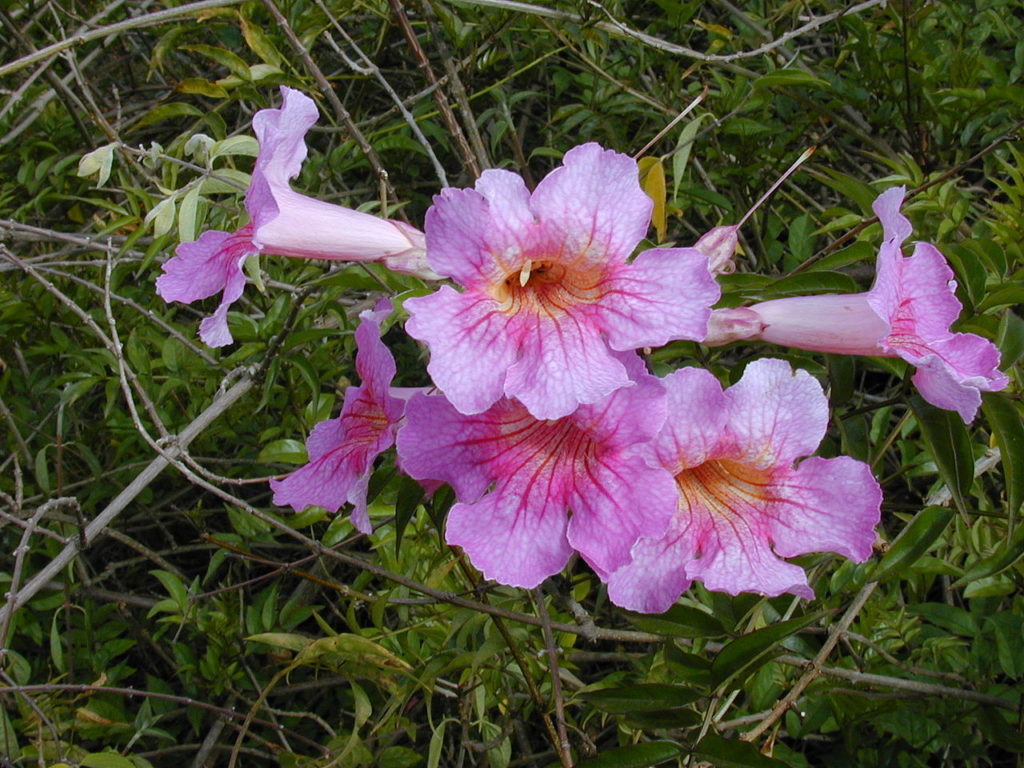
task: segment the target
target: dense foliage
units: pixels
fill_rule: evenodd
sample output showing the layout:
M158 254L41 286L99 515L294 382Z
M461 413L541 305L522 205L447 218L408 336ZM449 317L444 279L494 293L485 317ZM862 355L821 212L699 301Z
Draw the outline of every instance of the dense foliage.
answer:
M6 0L0 7L0 493L0 765L49 765L524 766L1014 766L1023 752L1024 582L1024 408L1020 401L1024 282L1024 21L1014 0L907 2L557 2L531 5L505 0L282 0L179 3ZM793 295L866 291L881 235L870 205L883 188L904 184L915 237L936 243L954 269L964 310L957 328L995 341L1011 380L970 425L916 397L903 361L770 349L826 385L833 419L820 456L848 455L869 463L885 494L875 557L858 565L829 554L801 557L817 599L732 597L695 585L664 615L621 611L582 561L530 592L485 582L441 534L453 497L446 488L428 498L386 458L370 481L372 535L359 535L345 514L275 508L267 481L306 462L304 439L314 424L337 413L345 386L355 381L353 330L359 313L383 293L400 302L431 290L421 281L373 266L261 256L257 279L230 317L235 344L211 351L196 338L197 321L215 305L167 305L153 292L160 265L181 241L244 222L241 201L257 149L250 123L255 110L278 104L279 84L312 94L322 110L296 190L419 225L441 184L468 186L488 166L515 169L533 186L572 146L588 140L633 155L706 89L695 111L646 150L644 187L656 202L651 242L690 245L713 225L735 223L799 154L816 144L816 155L743 225L737 272L723 277L723 307ZM671 343L647 356L657 374L697 362L731 384L766 345ZM383 337L398 360L398 386L425 386L422 349L394 323Z

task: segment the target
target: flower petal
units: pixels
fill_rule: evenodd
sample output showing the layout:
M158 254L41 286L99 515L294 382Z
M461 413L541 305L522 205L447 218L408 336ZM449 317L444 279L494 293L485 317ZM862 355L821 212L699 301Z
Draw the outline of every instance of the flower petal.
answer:
M660 613L668 610L692 582L686 573L686 565L697 556L692 539L683 531L676 531L675 521L667 533L659 538L641 538L632 548L630 562L614 571L607 580L609 597L613 603L629 610L647 613Z
M519 399L537 419L556 419L569 415L582 404L593 403L632 383L625 367L611 352L595 326L587 321L582 312L568 312L556 317L529 315L515 315L509 324L511 336L518 341L519 358L508 370L504 388L506 395Z
M870 557L876 536L874 529L880 519L881 490L868 465L848 457L828 459L813 457L802 461L796 469L776 475L772 491L779 500L771 505L768 514L771 520L769 536L775 552L785 558L815 552L834 552L860 563Z
M467 416L461 413L443 396L418 394L409 399L405 412L405 423L398 432L397 447L400 463L404 471L417 480L431 480L449 483L462 502L476 502L494 480L487 462L494 454L493 443L496 431L490 414Z
M651 446L659 464L674 475L686 468L702 464L716 454L725 434L728 404L720 383L711 372L698 368L682 368L664 378L663 382L667 395L667 421Z
M577 474L570 504L573 514L568 526L568 541L601 576L605 577L630 561L630 549L641 536L659 538L669 525L675 512L678 493L671 475L664 469L648 467L639 456L629 457L615 456L585 461L583 470Z
M562 252L576 254L577 262L592 264L622 264L648 231L653 201L641 190L636 162L627 155L604 149L594 142L572 148L565 154L562 166L549 173L534 190L530 207L541 222L548 239L557 244Z
M508 317L497 310L496 303L488 297L473 293L459 293L448 286L443 286L436 292L428 296L408 299L404 305L411 315L404 328L410 336L428 344L432 356L427 368L434 382L458 410L464 413L480 413L502 397L507 370L516 359L517 349L510 337Z
M805 371L792 369L786 361L769 358L752 361L747 367L741 379L725 392L729 405L729 429L736 439L744 461L755 466L788 466L796 459L814 452L824 436L828 422L828 403L819 383Z
M534 218L530 210L530 194L520 176L507 171L494 169L483 172L474 189L446 189L434 197L434 203L425 216L428 259L434 270L453 279L467 288L485 288L504 279L510 273L517 270L530 249L535 227Z
M706 257L694 249L686 248L644 250L632 263L617 267L602 285L604 293L597 309L599 319L612 349L629 350L647 346L662 346L675 339L701 340L706 336L711 307L720 297L719 286L708 270Z
M446 525L446 541L465 550L474 566L488 578L510 586L532 588L564 568L573 552L565 535L567 517L564 500L549 494L551 490L542 480L529 488L513 482L504 483L474 504L457 504L450 510Z
M999 391L1009 384L1009 378L998 369L1000 354L998 348L988 340L974 334L958 333L945 340L931 344L929 353L910 361L918 368L912 379L924 399L937 407L956 411L966 423L970 423L974 418L981 403L980 391Z

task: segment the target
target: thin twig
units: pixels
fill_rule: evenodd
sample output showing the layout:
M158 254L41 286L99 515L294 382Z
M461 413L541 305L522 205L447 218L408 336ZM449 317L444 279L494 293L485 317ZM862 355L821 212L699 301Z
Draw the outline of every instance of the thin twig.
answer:
M116 23L77 32L69 37L52 44L14 61L0 66L0 78L35 63L49 58L65 50L93 40L102 39L123 31L157 25L192 15L208 9L240 4L243 0L199 0L201 1L130 18Z
M542 624L542 631L549 664L549 672L555 709L555 721L558 737L558 749L560 760L563 766L572 767L571 749L566 728L563 695L561 685L558 657L559 652L554 640L543 590L539 587L532 590L533 595Z
M879 584L873 581L865 584L857 594L839 622L831 627L828 637L819 652L811 662L804 673L782 699L777 702L768 716L752 729L741 736L741 740L752 742L774 725L796 701L811 682L821 675L824 662L845 632L856 618Z

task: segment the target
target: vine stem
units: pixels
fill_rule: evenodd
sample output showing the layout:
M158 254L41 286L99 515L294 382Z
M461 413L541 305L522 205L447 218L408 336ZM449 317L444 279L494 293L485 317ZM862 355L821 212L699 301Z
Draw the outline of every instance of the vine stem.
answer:
M243 0L200 0L196 2L134 17L115 23L79 32L7 64L0 66L0 78L37 62L45 60L66 50L90 41L104 38L122 31L156 25L169 21L179 19L209 9L240 4Z
M777 702L767 717L752 729L741 736L742 741L752 742L774 725L799 698L808 685L823 673L823 666L826 659L853 622L877 587L879 582L872 581L864 585L854 598L850 606L839 622L832 627L821 649L795 684L782 699Z

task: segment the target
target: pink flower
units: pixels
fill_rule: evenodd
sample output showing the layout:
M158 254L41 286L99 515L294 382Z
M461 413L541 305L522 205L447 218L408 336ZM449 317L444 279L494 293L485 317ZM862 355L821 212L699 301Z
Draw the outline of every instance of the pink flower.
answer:
M802 569L780 558L827 550L861 562L870 555L880 514L881 492L867 465L847 457L800 459L817 449L828 424L828 404L819 384L806 371L793 372L785 361L763 358L748 365L741 380L725 391L711 373L695 368L680 369L664 379L670 416L652 444L649 461L675 476L677 511L666 534L642 538L632 547L632 561L613 572L608 580L610 599L626 609L658 613L668 609L693 580L702 580L708 589L730 593L753 592L775 597L785 592L809 598L814 596Z
M382 299L373 311L364 311L355 334L357 349L355 364L362 384L347 388L340 417L318 423L307 439L309 463L281 480L270 480L274 503L280 506L291 505L297 513L313 504L335 512L347 502L353 505L352 520L357 529L365 533L371 531L367 509L367 485L375 458L394 443L398 423L406 403L388 387L396 372L395 360L380 338L380 326L391 310L390 302Z
M426 265L423 233L408 225L330 204L292 191L289 181L297 175L308 152L303 137L319 116L314 101L301 92L281 86L284 102L281 108L261 110L253 117L253 126L261 147L244 204L252 220L236 232L208 231L194 242L179 244L175 256L163 264L163 273L157 280L157 293L166 301L192 302L224 291L218 310L200 324L200 338L211 347L223 346L233 341L227 323L228 308L240 297L245 284L242 263L250 255L268 253L294 257L349 261L381 261L393 270L431 279L439 277Z
M405 330L431 348L430 375L455 408L464 413L481 413L504 396L518 398L537 419L556 419L572 413L580 404L594 404L631 381L615 352L662 345L673 339L703 339L711 305L720 293L700 252L690 248L646 250L628 264L626 260L648 230L652 201L639 187L637 165L631 158L587 143L568 151L561 167L550 173L531 195L519 175L503 170L486 170L472 189L444 189L426 215L429 265L463 286L461 293L446 285L432 295L405 302L411 316Z
M900 244L912 233L909 221L899 211L906 189L897 186L879 196L872 207L883 225L884 241L879 252L875 284L868 293L793 297L764 302L742 310L723 310L724 316L712 319L712 327L734 330L745 320L734 313L753 310L761 323L745 322L750 337L786 346L833 353L899 357L917 367L912 381L925 399L940 408L957 411L965 422L973 420L981 401L980 391L995 391L1005 387L1009 379L998 370L999 351L991 342L975 334L950 332L950 325L958 319L962 306L954 294L956 283L943 255L931 243L917 242L912 257L903 257ZM723 343L739 337L725 333L708 341Z
M504 397L482 414L463 415L441 396L416 396L407 404L406 421L398 435L398 451L404 470L417 479L431 479L451 483L459 501L449 512L446 530L447 543L462 547L472 562L488 578L513 586L530 588L563 569L575 549L603 576L627 562L631 545L640 535L659 536L664 530L674 510L675 492L671 477L665 470L647 465L638 449L653 437L665 418L665 396L658 380L643 373L633 387L620 389L596 404L582 406L571 415L557 420L537 420L521 403Z

